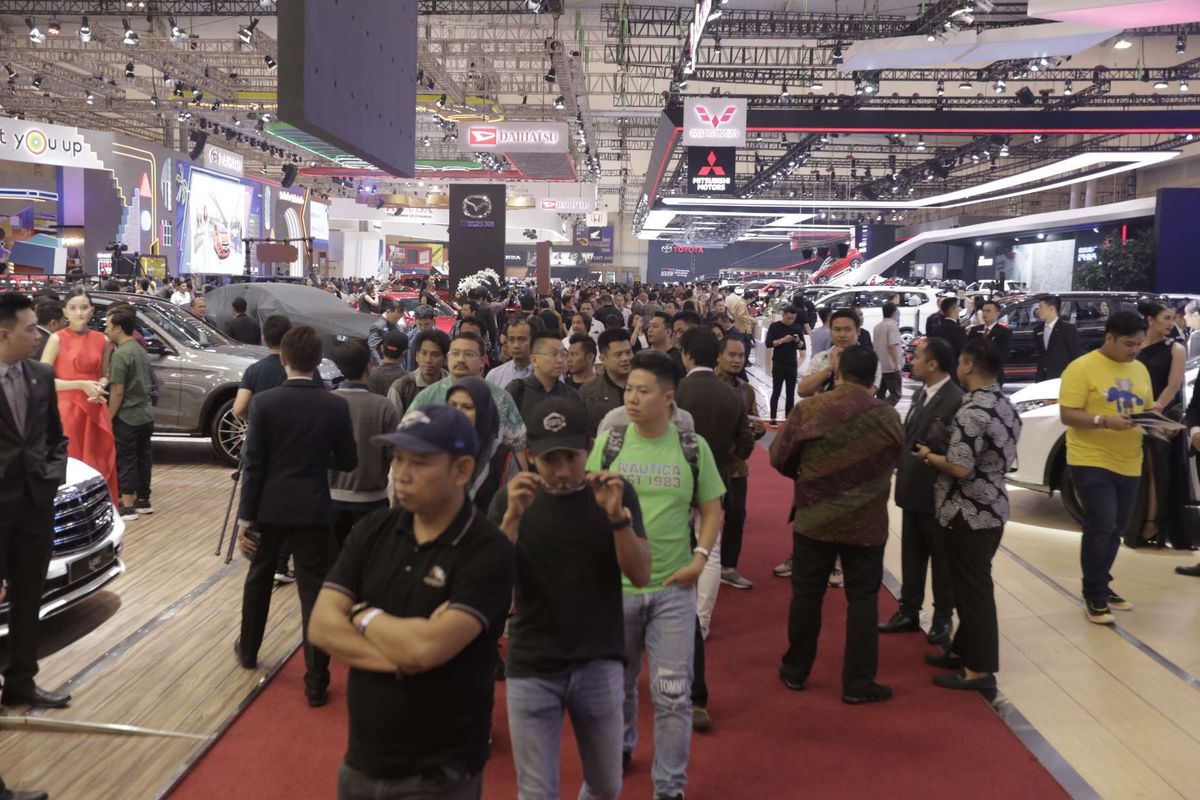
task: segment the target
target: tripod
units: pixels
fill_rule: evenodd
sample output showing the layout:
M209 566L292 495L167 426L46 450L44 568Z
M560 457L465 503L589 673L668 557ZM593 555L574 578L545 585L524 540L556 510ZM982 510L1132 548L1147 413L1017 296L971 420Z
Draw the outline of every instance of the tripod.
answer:
M241 467L240 460L237 469L231 474L232 486L225 516L220 532L218 544L214 555L220 556L227 531L229 531L229 541L225 557L225 564L231 563L236 543L236 530L237 522L235 518L233 530L229 529L230 518L240 482Z

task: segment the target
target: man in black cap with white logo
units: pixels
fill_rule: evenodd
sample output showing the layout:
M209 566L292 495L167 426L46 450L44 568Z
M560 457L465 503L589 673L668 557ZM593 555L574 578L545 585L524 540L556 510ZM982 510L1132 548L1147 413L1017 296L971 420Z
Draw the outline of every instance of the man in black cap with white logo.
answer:
M650 580L650 555L636 492L615 472L585 472L588 455L588 424L586 408L575 398L550 396L531 405L525 416L529 460L537 472L519 472L493 501L488 515L517 546L516 615L510 624L506 697L519 797L559 798L559 744L564 710L570 714L581 761L585 784L580 797L617 798L621 793L624 685L624 655L622 575L634 586L645 586Z
M338 800L392 797L475 799L481 797L482 771L489 753L496 647L510 604L514 565L512 544L467 500L466 489L473 475L476 437L473 425L460 411L445 404L410 410L396 431L372 439L393 449L392 479L398 507L369 514L353 529L318 598L309 629L310 640L352 666L348 685L349 747L338 776Z

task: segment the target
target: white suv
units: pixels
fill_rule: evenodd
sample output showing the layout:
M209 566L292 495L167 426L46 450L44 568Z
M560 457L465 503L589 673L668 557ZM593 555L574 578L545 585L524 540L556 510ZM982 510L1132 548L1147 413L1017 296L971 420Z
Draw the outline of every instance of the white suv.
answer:
M816 302L818 306L834 309L858 305L862 312L864 328L869 332L882 320L882 306L893 297L898 297L899 318L902 340L906 346L913 338L924 331L928 317L938 311L939 291L931 288L915 287L853 287L825 295Z

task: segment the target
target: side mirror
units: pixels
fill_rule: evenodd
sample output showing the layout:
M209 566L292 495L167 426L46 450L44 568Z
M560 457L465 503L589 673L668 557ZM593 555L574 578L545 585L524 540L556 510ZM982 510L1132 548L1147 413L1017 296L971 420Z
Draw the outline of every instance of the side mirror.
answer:
M161 356L169 354L170 352L166 345L162 341L155 339L146 340L146 345L147 351L150 355Z

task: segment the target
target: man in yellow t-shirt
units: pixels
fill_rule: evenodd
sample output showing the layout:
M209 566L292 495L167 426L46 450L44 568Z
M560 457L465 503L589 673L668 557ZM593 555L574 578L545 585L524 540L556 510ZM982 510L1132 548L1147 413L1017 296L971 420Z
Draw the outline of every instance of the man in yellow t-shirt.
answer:
M1119 550L1121 534L1129 524L1142 472L1142 432L1131 416L1151 409L1154 399L1149 372L1136 358L1146 334L1147 324L1141 316L1131 311L1118 311L1108 319L1102 347L1071 362L1062 374L1059 400L1061 420L1067 427L1067 463L1074 486L1085 512L1081 542L1082 588L1087 618L1096 624L1113 624L1111 609L1131 610L1133 605L1110 589L1110 571Z

